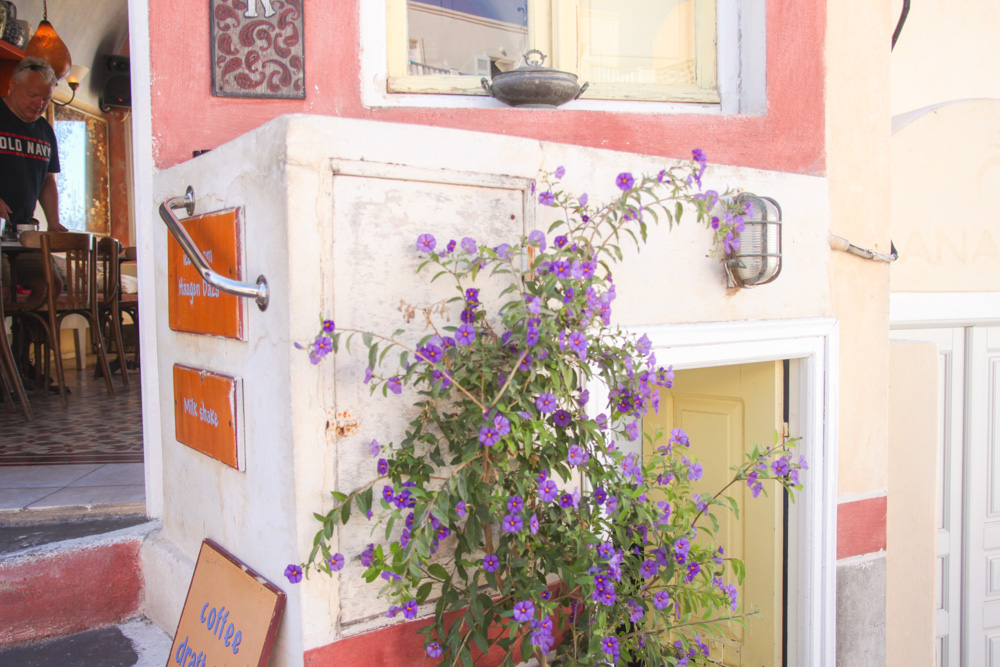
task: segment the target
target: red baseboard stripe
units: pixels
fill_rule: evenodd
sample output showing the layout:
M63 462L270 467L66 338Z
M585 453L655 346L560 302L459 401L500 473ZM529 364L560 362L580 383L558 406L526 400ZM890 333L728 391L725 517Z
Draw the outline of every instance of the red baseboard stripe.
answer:
M838 504L837 533L837 560L877 552L886 549L887 496L882 496L858 501L845 502Z

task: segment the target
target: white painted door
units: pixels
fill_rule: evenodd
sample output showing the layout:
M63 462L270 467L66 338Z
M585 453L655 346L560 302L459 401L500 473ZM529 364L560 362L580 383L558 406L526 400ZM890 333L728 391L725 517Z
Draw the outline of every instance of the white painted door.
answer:
M1000 422L1000 327L970 327L966 334L967 380L966 409L966 546L967 550L965 575L964 634L963 650L966 665L985 665L989 667L1000 667Z
M937 602L937 664L941 667L1000 667L1000 327L966 327L895 331L894 338L929 341L938 344L940 363L938 482L938 525L936 598Z
M893 332L893 338L927 341L937 344L939 353L939 423L937 461L938 478L936 576L935 586L937 667L957 667L961 666L962 560L963 467L962 463L964 424L965 356L965 328L942 328Z

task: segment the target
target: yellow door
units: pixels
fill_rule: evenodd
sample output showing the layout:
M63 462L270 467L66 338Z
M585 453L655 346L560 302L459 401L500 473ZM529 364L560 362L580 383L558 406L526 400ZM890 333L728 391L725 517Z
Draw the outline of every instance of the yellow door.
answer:
M690 457L702 461L705 475L694 486L695 492L714 495L732 478L730 467L743 464L745 453L755 444L768 445L773 444L775 431L780 432L783 420L782 362L765 363L677 371L673 389L661 391L660 412L644 417L644 430L653 434L659 426L668 438L671 428L684 428L691 442ZM717 511L720 524L718 537L725 545L726 555L744 560L747 573L740 595L743 612L759 609L760 615L748 619L746 631L738 623L729 623L725 639L709 642L712 657L731 667L772 667L781 664L782 600L782 492L774 485L766 487L767 494L754 499L744 482L729 487L728 493L740 505L740 519L736 520L727 512ZM644 456L652 455L646 442Z

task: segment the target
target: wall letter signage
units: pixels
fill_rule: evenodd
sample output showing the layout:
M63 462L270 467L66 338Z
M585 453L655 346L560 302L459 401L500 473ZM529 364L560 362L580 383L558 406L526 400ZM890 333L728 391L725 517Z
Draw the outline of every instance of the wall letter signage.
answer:
M178 441L223 463L239 470L245 470L241 419L242 403L242 379L175 364L173 370L175 413L175 436Z
M178 331L243 339L243 299L220 291L205 282L171 234L168 239L168 295L170 328ZM212 269L224 276L237 280L243 280L242 257L242 222L241 208L196 216L181 221L195 243L206 257Z
M211 540L205 539L202 545L173 642L167 665L185 667L266 666L285 603L285 593Z
M212 74L212 94L216 96L305 99L303 28L303 0L210 0Z

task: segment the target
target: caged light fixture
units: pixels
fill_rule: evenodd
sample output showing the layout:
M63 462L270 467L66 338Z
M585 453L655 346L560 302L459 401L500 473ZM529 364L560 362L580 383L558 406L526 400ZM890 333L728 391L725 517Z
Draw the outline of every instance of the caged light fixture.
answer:
M731 286L746 288L766 284L776 279L781 270L782 258L781 235L782 218L780 205L773 198L757 196L751 193L741 193L734 198L735 204L743 203L745 228L739 236L740 243L738 247L727 253L724 262Z

